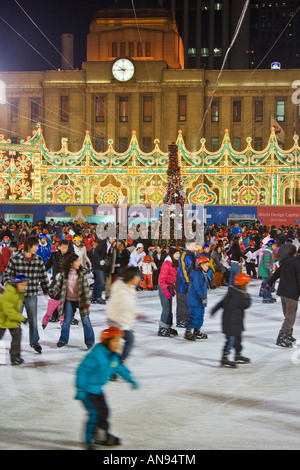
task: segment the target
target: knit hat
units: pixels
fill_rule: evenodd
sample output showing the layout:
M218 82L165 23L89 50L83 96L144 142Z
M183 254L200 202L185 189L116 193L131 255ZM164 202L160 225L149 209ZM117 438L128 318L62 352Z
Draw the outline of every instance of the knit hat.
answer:
M173 259L174 254L177 252L181 252L181 249L178 247L170 247L169 250L168 255L169 253L169 256Z

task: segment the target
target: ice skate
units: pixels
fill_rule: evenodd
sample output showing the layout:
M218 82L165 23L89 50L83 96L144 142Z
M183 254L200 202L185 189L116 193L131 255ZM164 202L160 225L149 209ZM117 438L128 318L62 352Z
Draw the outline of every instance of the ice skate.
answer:
M187 328L185 333L184 338L191 341L195 341L196 339L196 337L192 331L192 329L188 328Z
M241 355L242 354L236 354L235 357L235 362L238 364L246 364L251 363L251 360L250 359L246 357Z
M178 336L178 333L176 329L170 328L170 335L174 336Z
M193 333L196 339L208 339L208 335L204 333L200 332L202 331L198 329L194 329L194 332Z
M17 358L11 359L11 365L15 366L20 365L24 363L24 360L20 357L15 357Z
M286 334L285 335L281 329L280 331L276 341L276 345L285 348L292 348L294 343L291 339L291 335Z
M170 337L171 335L171 331L170 331L171 329L170 328L160 327L159 328L157 335L159 336L166 337Z
M186 328L187 326L187 325L186 321L183 320L177 321L176 327L177 326L179 328Z
M229 360L228 355L229 354L224 354L221 360L221 367L233 368L237 368L237 366L236 362L232 361Z
M105 446L114 446L121 445L121 442L119 438L109 433L102 429L98 429L96 435L94 442L95 444Z

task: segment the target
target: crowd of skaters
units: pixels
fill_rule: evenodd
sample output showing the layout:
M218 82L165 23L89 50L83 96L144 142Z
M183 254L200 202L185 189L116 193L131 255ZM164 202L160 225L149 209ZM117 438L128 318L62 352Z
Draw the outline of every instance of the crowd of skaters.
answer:
M281 298L284 320L276 341L277 345L286 348L292 347L296 340L293 336L300 290L300 228L296 226L265 226L259 222L246 225L238 222L229 227L224 223L207 225L204 229L204 244L198 245L196 234L197 226L192 226L195 237L184 241L183 245L168 246L167 241L152 236L156 233L152 226L142 223L129 230L126 237L118 225L114 237L108 224L103 224L100 231L96 224L78 223L56 223L53 219L47 223L42 220L36 224L19 221L2 221L0 233L0 274L2 282L2 293L0 297L0 340L8 328L12 338L10 353L12 365L23 364L20 348L21 340L21 322L29 323L29 344L38 354L43 353L39 340L39 326L37 322L38 294L40 288L49 297L47 310L42 320L42 328L46 328L50 321L61 321L61 330L56 347L61 348L68 344L71 325L78 324L75 313L79 310L87 350L94 351L95 337L89 313L91 303L105 306L108 327L101 334L101 350L88 356L78 370L82 371L92 357L101 364L106 354L115 355L117 350L111 341L118 343L121 336L125 340L122 352L118 356L121 365L117 371L109 370L110 380L116 380L118 372L136 388L137 384L124 364L134 344L133 325L140 312L137 306L137 290L157 290L162 309L157 332L158 336L171 338L177 336L179 327L184 329L184 338L188 341L207 340L207 334L202 331L209 290L226 287L224 296L218 304L210 307L211 316L222 308L222 328L225 338L220 365L232 368L252 361L242 354L242 338L245 310L251 306L251 299L246 287L252 279L261 279L258 292L264 304L272 304L277 300L272 295L275 283L279 280L277 293ZM96 429L105 429L106 437L101 439L101 443L121 443L108 433L107 419L99 425L88 423L86 442L91 443L95 436ZM96 394L101 395L101 404L92 404L99 419L108 412L101 386ZM78 395L88 410L91 402L79 389ZM233 361L230 356L232 348L235 352ZM176 296L176 312L172 312L175 305ZM27 315L23 317L24 308Z

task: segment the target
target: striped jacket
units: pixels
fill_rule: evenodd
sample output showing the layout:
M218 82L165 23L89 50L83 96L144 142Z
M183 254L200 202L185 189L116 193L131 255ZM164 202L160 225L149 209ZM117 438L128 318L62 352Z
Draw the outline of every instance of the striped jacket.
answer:
M43 260L40 256L34 254L30 263L27 262L23 251L11 257L8 264L3 276L3 280L4 284L10 283L16 275L25 275L29 279L25 296L26 297L34 296L38 295L38 289L40 284L44 294L47 294L49 289L49 283Z
M90 294L87 279L83 272L79 271L78 274L79 277L78 282L78 300L80 315L82 318L88 316L89 314ZM51 291L51 295L55 297L60 291L60 299L59 316L62 316L64 313L64 305L66 300L67 290L67 278L64 273L60 273L57 278L56 284Z

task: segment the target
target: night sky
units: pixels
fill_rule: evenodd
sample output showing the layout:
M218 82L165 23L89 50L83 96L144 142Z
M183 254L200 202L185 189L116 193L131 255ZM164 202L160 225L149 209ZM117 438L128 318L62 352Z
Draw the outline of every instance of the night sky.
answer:
M0 71L28 71L53 70L61 67L61 56L38 30L14 0L0 0ZM45 35L57 49L61 52L61 33L71 33L75 36L74 45L74 67L81 67L82 62L86 60L86 37L89 31L89 27L94 11L111 5L112 0L18 0L18 2ZM29 42L45 59L32 49L25 41ZM17 31L24 39L20 37L11 28Z

